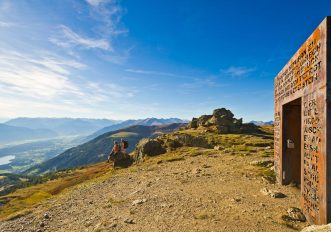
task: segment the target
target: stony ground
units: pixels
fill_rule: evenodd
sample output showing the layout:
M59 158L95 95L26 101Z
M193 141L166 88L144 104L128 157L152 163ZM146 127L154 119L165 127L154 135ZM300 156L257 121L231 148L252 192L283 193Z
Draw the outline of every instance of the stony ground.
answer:
M117 169L112 175L108 175L72 188L50 199L36 207L31 213L10 221L1 222L0 231L127 231L258 231L290 231L299 230L307 225L306 223L294 222L284 222L281 217L290 206L298 207L299 190L294 187L287 187L270 184L262 180L256 167L249 164L258 158L254 155L244 156L225 154L220 151L216 151L196 156L187 155L177 159L171 159L166 162L160 158L153 158L142 164L134 166L128 169ZM259 191L264 187L284 193L288 197L276 199L264 195Z

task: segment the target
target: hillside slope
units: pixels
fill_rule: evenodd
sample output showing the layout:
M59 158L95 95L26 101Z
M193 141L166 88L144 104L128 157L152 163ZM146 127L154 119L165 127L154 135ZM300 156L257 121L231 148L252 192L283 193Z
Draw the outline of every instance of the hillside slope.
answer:
M272 127L265 127L264 132L253 134L218 134L206 131L202 128L179 131L194 136L203 136L207 139L212 138L217 147L210 149L195 147L183 147L159 156L148 158L143 162L125 169L118 169L91 180L57 195L47 192L43 194L50 198L37 206L28 204L32 196L20 202L26 202L24 206L25 210L12 216L12 220L0 222L0 231L19 231L21 227L28 231L44 230L49 231L221 231L241 232L252 231L288 231L299 230L308 224L289 220L283 220L287 210L291 206L298 207L300 192L298 188L274 185L272 181L273 174L269 167L252 165L261 160L270 160L273 155ZM11 195L9 206L0 207L0 215L16 207L15 196L21 196L19 191ZM261 193L263 188L281 192L287 197L276 199ZM103 170L105 164L98 164L92 167ZM34 196L40 193L34 192Z
M89 136L86 138L89 140L93 139L105 133L113 131L118 130L131 126L135 125L150 126L156 126L167 125L177 123L187 123L187 121L185 120L180 119L176 118L160 119L156 118L146 118L148 119L128 120L117 124L102 128Z
M114 140L118 141L122 138L128 141L129 145L128 152L132 151L135 147L136 144L140 139L145 138L153 137L159 133L165 133L170 132L177 129L184 124L169 124L171 125L157 126L133 126L123 129L111 132L106 133L88 142L73 148L69 149L57 156L53 158L31 168L24 172L24 174L41 174L48 171L52 171L84 165L89 164L105 161L112 148Z

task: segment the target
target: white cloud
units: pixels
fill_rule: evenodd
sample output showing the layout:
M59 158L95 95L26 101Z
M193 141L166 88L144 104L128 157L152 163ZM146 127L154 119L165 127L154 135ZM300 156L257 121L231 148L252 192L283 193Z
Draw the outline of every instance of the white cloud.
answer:
M135 96L136 92L135 89L113 83L104 83L96 81L89 81L82 77L77 78L77 71L88 68L85 65L74 60L69 60L50 54L38 56L28 55L16 52L9 52L0 50L0 117L9 117L26 115L39 116L52 116L56 115L61 116L86 116L93 117L97 113L105 117L111 115L114 110L108 106L119 104L126 106L130 98ZM40 51L39 54L44 54Z
M50 98L60 95L64 95L68 93L74 93L79 95L83 95L77 86L70 82L67 76L70 72L68 67L78 66L78 63L70 60L66 66L65 61L56 60L55 58L42 58L38 59L29 57L18 53L4 53L2 52L0 56L0 84L2 93L12 94L37 98L43 97Z
M87 0L87 2L90 6L90 12L91 16L93 19L102 23L103 24L99 26L99 29L102 35L106 37L110 37L116 36L122 34L126 34L128 31L125 27L121 26L121 20L123 12L123 8L120 6L116 0Z
M86 0L87 3L95 7L96 7L103 3L108 2L110 1L108 0Z
M50 41L58 46L66 48L75 47L79 47L89 49L94 48L112 51L113 50L111 46L109 41L105 39L97 39L85 37L78 34L73 31L68 27L63 25L59 25L60 33L56 36L49 39Z
M15 24L11 22L0 21L0 28L9 28L15 26Z
M243 77L252 72L255 71L255 68L239 67L231 66L233 67L230 67L226 69L222 69L221 72L223 74L228 75L232 77Z

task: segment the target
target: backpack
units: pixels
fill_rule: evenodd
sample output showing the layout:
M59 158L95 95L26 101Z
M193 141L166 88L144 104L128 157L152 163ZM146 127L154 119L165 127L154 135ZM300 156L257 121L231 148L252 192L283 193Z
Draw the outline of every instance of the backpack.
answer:
M129 145L128 143L129 142L125 140L124 139L123 144L124 149L127 149Z

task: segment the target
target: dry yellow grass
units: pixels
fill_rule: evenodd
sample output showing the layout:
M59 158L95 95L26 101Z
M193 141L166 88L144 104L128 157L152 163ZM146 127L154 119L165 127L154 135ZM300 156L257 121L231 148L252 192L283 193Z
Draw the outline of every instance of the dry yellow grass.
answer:
M44 200L62 192L63 190L76 185L82 183L86 181L100 176L108 172L111 172L111 167L109 164L101 163L100 164L89 166L85 168L75 170L66 176L40 184L31 187L20 189L12 193L2 197L0 197L0 202L7 203L0 208L0 221L11 219L12 217L16 218L20 215L22 210L26 210L22 215L26 214L27 210L32 206L41 202Z

